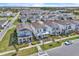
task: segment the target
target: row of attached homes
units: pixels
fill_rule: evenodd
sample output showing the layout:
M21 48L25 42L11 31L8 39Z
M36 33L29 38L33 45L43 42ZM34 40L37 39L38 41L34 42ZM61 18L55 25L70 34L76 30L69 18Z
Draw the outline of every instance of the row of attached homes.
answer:
M25 23L19 24L17 26L17 31L18 41L19 45L21 43L27 42L28 43L32 41L33 36L35 36L37 40L39 40L45 37L47 37L45 36L50 34L51 35L59 35L64 34L62 35L67 35L75 31L79 31L79 21L77 20L47 20L45 21L39 21L33 22L29 24L30 23L25 24L27 23L23 24Z
M52 20L61 20L59 19L64 20L70 20L75 19L75 15L72 13L68 13L62 12L64 13L60 12L60 10L52 11L47 10L43 10L39 9L40 10L36 9L38 10L34 9L36 10L29 10L25 9L27 10L22 10L20 14L20 19L22 20L26 20L27 22L27 19L31 20L33 22L37 20L49 20L47 19ZM61 10L61 11L62 11L63 10Z
M0 15L2 17L8 17L9 16L13 17L17 14L10 11L4 11L6 12L1 12Z
M19 45L21 43L27 43L32 42L33 37L35 36L37 40L39 40L45 37L50 34L51 35L63 35L61 34L66 35L67 35L75 31L79 31L79 21L78 20L74 20L77 19L74 17L76 16L72 14L74 13L68 13L64 12L61 10L51 11L47 10L35 9L28 9L24 10L21 10L20 13L20 17L19 17L22 23L17 25L17 31L18 41ZM27 23L27 20L31 20L31 23Z

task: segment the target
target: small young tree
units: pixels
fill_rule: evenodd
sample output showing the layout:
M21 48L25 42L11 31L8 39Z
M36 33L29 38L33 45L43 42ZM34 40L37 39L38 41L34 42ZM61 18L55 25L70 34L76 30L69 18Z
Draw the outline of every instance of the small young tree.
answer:
M16 30L13 31L15 32L11 34L10 39L10 45L11 45L15 48L16 52L15 56L16 55L18 54L18 48L16 47L17 41L17 35Z

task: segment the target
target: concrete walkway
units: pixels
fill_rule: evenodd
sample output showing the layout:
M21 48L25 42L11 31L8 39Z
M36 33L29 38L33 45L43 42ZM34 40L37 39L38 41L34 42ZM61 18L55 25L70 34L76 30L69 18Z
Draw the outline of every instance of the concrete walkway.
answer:
M22 50L34 47L38 47L38 49L41 49L37 46L43 45L41 43L39 44L33 45L26 47L21 48L18 50ZM0 55L4 55L10 53L15 52L15 50L12 50L8 51L0 53ZM56 41L64 40L65 39L72 38L78 36L79 36L79 35L74 35L76 36L65 37L67 38L57 39ZM53 42L51 41L47 41L49 42L44 42L44 44L47 44Z
M42 45L42 44L35 44L37 45L33 45L26 47L20 48L19 51L30 48L35 47ZM12 50L8 51L0 53L0 55L4 55L10 53L16 52L16 50ZM53 41L48 41L50 42L45 42L44 44L51 43ZM38 47L38 49L39 49L39 48Z
M42 49L39 45L35 46L37 47L38 51L42 51Z
M55 48L49 49L46 51L50 56L79 56L79 39L75 39L77 40L73 40L73 44L69 45L70 46L63 45Z

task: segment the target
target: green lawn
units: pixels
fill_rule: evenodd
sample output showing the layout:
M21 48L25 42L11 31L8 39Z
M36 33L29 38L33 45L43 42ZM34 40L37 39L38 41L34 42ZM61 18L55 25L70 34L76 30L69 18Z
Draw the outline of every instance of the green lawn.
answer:
M65 39L68 40L72 40L79 39L79 36L76 36L76 37Z
M46 44L41 45L41 48L44 50L46 50L57 47L62 45L62 43L68 40L74 40L79 38L79 36L77 36L75 37L66 39L58 42L54 42Z
M51 37L53 39L60 39L60 36L49 35L48 37Z
M20 19L17 18L13 24L16 25L20 23L21 22Z
M34 53L38 52L37 48L35 47L31 48L30 48L23 50L22 50L18 52L18 56L25 56L30 55ZM2 56L12 56L16 53L9 53L4 55Z
M19 21L18 23L17 19L14 23L14 25L16 25L20 23Z
M9 50L13 50L15 48L13 46L9 46L10 36L13 32L14 32L15 28L13 28L9 30L5 35L3 39L0 43L0 52L8 51ZM16 45L17 48L27 47L29 45L27 44L23 44L19 45Z
M54 42L42 45L41 46L42 49L45 50L52 48L54 48L60 46L61 46L62 42L55 42L53 43Z
M35 45L41 43L38 41L34 41L30 44Z
M23 44L16 45L18 49L19 48L28 47L30 45L25 43Z
M2 30L4 29L0 29L0 33Z
M0 52L7 50L12 49L12 47L9 47L9 42L11 33L13 33L15 28L13 28L9 30L5 35L3 39L0 43Z
M12 20L14 18L12 17L8 17L8 20Z
M38 52L37 48L35 47L27 49L26 49L18 52L18 55L21 56L31 55L32 54Z

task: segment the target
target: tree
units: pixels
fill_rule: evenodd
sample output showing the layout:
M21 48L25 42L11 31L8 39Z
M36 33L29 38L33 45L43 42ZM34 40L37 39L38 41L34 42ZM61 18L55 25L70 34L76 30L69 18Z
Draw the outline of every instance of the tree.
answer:
M19 54L18 53L18 49L16 45L17 43L18 45L17 39L17 35L16 30L13 31L15 32L11 34L10 39L10 45L11 45L15 48L16 52L15 55Z
M32 31L33 38L36 42L37 40L37 39L33 32Z

